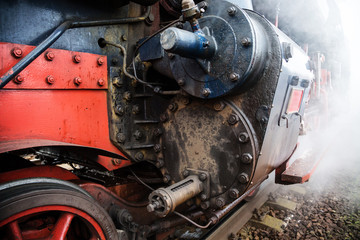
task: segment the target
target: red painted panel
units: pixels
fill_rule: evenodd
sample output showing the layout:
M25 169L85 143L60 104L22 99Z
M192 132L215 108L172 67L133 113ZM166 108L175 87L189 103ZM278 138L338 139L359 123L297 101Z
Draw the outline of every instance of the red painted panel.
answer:
M104 56L94 54L55 49L49 49L42 54L20 73L21 78L17 85L13 80L6 85L5 89L107 89L107 58ZM32 46L9 43L0 43L0 76L5 73L31 51L36 47ZM81 82L79 85L75 84L74 79L79 77ZM20 55L15 55L14 52L22 53ZM75 61L75 56L78 62Z
M292 113L298 112L300 109L301 103L302 101L303 91L304 93L303 89L297 89L293 88L290 94L290 96L286 112L287 114Z
M111 143L109 135L107 104L107 91L81 90L14 90L1 90L0 95L0 142L5 141L24 139L43 139L70 143L102 149L122 155L120 151ZM124 164L128 161L123 161Z

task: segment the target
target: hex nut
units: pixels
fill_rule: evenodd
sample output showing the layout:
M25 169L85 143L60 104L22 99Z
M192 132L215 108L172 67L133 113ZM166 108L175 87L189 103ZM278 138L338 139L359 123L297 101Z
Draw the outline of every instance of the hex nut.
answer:
M190 174L191 173L187 170L184 170L182 174L184 177L188 177Z
M200 197L201 201L205 201L207 198L206 194L201 194Z
M249 47L251 45L251 41L250 38L246 37L244 37L243 39L242 37L241 44L245 47Z
M104 64L105 61L103 57L99 57L97 60L97 64L100 66Z
M74 84L78 86L82 83L82 79L79 77L75 77L74 80Z
M157 168L160 168L164 166L164 161L162 159L158 159L155 164Z
M13 81L17 84L21 84L24 80L24 79L21 75L17 75L14 79Z
M125 113L125 108L121 105L117 105L115 108L115 114L120 115L118 116L123 116Z
M176 103L171 103L168 107L168 108L171 112L175 112L178 108L178 104Z
M141 131L137 130L134 132L134 136L136 140L140 140L141 139L143 135Z
M239 80L240 76L238 73L233 72L231 73L230 73L229 77L232 82L234 82L238 80Z
M208 201L204 201L206 202L201 202L200 205L200 207L204 210L208 209L210 206L210 202Z
M80 63L81 61L81 56L79 55L74 55L73 58L74 63Z
M163 133L162 129L160 128L156 128L154 131L154 135L157 137L161 136Z
M168 183L171 179L172 178L168 175L164 175L163 177L163 181L164 183Z
M199 176L199 178L201 181L205 181L207 179L207 175L205 173L201 173Z
M225 200L221 197L220 197L216 199L216 206L220 208L223 208L221 207L225 206Z
M137 152L135 155L135 159L139 161L143 160L144 158L144 154L141 152Z
M16 47L12 49L12 55L16 58L21 58L23 53L21 49L17 47Z
M157 153L159 153L161 150L162 149L161 144L155 144L154 147L154 151Z
M164 113L160 115L160 121L162 122L166 122L168 119L168 115L165 113Z
M233 6L232 6L228 8L227 11L229 16L235 16L235 15L237 11L235 7Z
M250 182L249 181L249 176L245 173L241 173L238 177L238 181L243 184Z
M239 135L238 140L239 138L239 142L244 143L248 142L249 140L249 135L245 132L241 132Z
M53 52L49 51L45 53L45 59L49 61L53 61L54 57L55 59L55 54Z
M232 188L234 189L230 189L229 191L229 194L230 198L235 199L237 199L240 195L240 193L238 189Z
M55 78L52 76L50 75L46 77L46 82L50 85L51 85L55 82Z
M222 111L225 107L225 105L223 101L219 101L215 102L213 106L215 111Z
M211 90L208 88L204 88L202 91L202 95L205 97L207 97L211 94Z
M120 143L124 143L126 141L126 137L124 133L118 133L116 136L116 140Z
M235 114L231 114L228 119L228 122L231 126L232 125L236 124L239 120L238 116Z
M242 154L241 158L241 162L245 164L250 164L252 162L253 158L251 154L249 153L246 153Z

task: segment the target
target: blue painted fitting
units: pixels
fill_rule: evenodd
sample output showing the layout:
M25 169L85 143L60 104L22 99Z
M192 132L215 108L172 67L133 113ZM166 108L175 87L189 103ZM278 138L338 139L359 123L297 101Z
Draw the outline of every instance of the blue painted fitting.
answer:
M209 59L215 55L217 47L215 41L212 36L207 36L200 30L193 32L195 33L184 30L172 27L170 27L164 31L161 35L160 41L163 48L168 52L180 55L181 56L189 58L194 58Z

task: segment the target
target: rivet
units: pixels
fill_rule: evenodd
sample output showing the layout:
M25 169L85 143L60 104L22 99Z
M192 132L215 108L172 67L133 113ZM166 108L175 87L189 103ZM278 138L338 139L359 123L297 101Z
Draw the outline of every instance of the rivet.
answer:
M228 8L227 11L229 15L230 16L234 16L236 13L236 8L233 6L232 6Z
M105 82L104 79L99 79L97 83L100 87L104 86Z
M104 64L104 58L103 57L99 57L97 60L97 64L100 66Z
M247 37L245 37L241 39L241 44L245 47L249 47L251 44L251 40Z
M246 132L242 132L240 133L238 138L241 143L245 143L249 141L249 136Z
M74 84L78 86L82 83L82 79L79 77L75 77L74 80Z
M21 75L17 75L14 79L14 82L17 84L21 84L24 80L24 79Z
M229 76L230 80L233 82L237 81L239 78L240 77L238 73L232 72Z
M45 53L45 59L49 61L53 61L54 57L55 59L55 54L53 52L49 51Z
M184 86L185 84L185 83L184 79L179 79L177 82L179 86Z
M19 58L22 57L23 52L22 51L20 48L16 47L12 49L12 54L15 58Z
M221 197L220 197L216 199L216 206L220 208L224 206L225 204L225 200Z
M211 91L209 88L204 88L202 91L202 95L206 97L208 97L210 95Z
M73 61L76 63L80 63L81 61L81 56L79 55L74 55L73 57Z
M52 85L55 81L54 77L50 75L46 77L46 82L50 85Z

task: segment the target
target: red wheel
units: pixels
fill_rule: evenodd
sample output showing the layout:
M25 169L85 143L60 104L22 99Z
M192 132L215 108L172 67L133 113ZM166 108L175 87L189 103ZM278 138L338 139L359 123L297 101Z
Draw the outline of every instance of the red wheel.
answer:
M83 190L77 186L67 182L58 180L41 178L37 178L32 180L25 179L0 185L0 239L21 239L25 240L36 239L53 239L60 240L89 239L93 240L102 239L117 239L117 233L114 225L108 213L99 205Z

